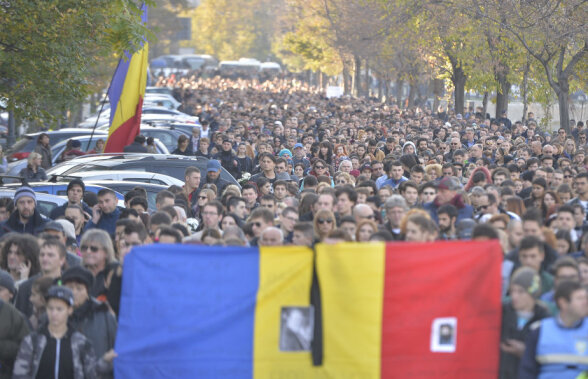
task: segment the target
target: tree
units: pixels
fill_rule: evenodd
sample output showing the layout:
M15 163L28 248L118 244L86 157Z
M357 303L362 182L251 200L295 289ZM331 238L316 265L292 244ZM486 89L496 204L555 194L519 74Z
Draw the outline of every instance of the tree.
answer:
M21 0L0 3L0 97L6 101L6 109L20 119L54 121L73 104L85 98L91 89L92 80L88 75L90 68L100 56L115 60L113 53L120 56L126 50L134 51L140 47L145 37L153 38L141 21L141 3L132 0L104 1L78 0L31 1Z
M560 126L569 131L569 103L570 83L578 74L580 82L585 80L586 72L581 73L576 71L579 65L588 56L588 8L585 0L552 0L532 1L510 0L471 0L472 16L480 18L496 25L512 34L524 49L543 67L549 84L557 96L559 106Z

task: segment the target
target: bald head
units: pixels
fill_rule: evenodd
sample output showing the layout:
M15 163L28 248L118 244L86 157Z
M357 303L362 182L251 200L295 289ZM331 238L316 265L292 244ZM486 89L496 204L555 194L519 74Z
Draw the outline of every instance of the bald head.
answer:
M283 243L283 235L282 231L278 228L274 227L269 227L261 232L258 244L261 246L281 246Z
M373 209L369 206L365 204L358 204L354 206L353 211L353 216L355 219L357 224L358 223L364 219L374 219L374 213Z

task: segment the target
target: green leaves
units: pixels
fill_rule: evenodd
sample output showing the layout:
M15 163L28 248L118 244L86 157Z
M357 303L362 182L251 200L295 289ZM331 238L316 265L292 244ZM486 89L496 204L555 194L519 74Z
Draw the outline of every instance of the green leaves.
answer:
M92 81L89 73L95 63L103 63L104 59L115 61L126 49L135 50L139 48L145 35L154 38L141 22L140 3L133 0L58 0L44 1L16 0L0 3L0 97L7 99L7 108L15 112L16 116L23 119L53 122L74 103L82 101L91 90Z

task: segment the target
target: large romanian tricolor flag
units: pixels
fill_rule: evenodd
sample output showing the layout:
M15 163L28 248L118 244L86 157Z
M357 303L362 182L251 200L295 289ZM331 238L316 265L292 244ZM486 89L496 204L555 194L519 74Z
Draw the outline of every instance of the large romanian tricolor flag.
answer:
M121 58L112 79L108 94L111 107L109 135L104 149L104 153L122 152L124 147L132 143L135 137L139 134L143 101L146 87L148 60L148 44L145 40L141 49L133 54L125 53L127 57ZM143 3L142 10L142 23L147 24L147 6Z
M125 258L121 307L116 345L115 376L119 378L446 378L496 378L498 370L501 300L501 249L497 241L485 242L444 242L424 244L359 244L317 245L316 252L304 247L263 247L259 248L153 245L135 249Z

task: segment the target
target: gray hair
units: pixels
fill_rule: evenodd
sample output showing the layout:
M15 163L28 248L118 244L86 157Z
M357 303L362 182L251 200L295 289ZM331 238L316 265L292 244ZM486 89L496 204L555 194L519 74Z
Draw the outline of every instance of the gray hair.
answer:
M409 208L407 204L405 199L401 195L395 194L394 194L387 199L385 203L385 208L387 209L391 209L397 207L399 207L407 211Z
M101 229L94 228L87 230L83 235L79 246L86 245L90 242L98 243L103 248L106 253L106 264L116 261L112 240L108 233Z

